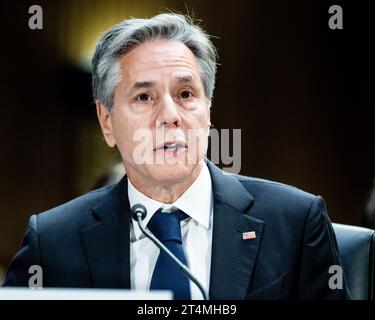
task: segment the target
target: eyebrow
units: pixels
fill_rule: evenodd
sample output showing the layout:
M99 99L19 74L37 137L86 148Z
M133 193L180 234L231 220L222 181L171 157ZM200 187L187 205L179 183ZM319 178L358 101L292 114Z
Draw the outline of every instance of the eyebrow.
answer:
M179 83L193 82L194 80L192 76L188 75L186 76L178 76L177 79Z
M156 85L156 83L151 81L142 81L134 83L133 87L131 88L133 89L148 88L157 86Z

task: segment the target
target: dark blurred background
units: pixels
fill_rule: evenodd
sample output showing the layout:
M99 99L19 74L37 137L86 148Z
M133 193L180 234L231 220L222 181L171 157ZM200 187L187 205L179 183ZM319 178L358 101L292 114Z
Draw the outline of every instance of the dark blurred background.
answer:
M0 77L1 103L0 131L3 138L0 161L1 191L0 214L0 276L20 245L29 216L60 204L88 191L95 183L98 176L119 160L118 156L106 147L100 131L91 97L89 59L96 40L103 31L126 17L147 17L169 10L183 12L202 20L202 25L210 34L219 37L213 39L220 56L212 118L215 128L242 128L242 174L275 180L296 186L325 198L331 220L337 222L365 226L363 214L375 175L374 84L374 9L370 1L331 1L313 0L295 1L233 0L229 1L127 0L56 0L52 1L32 1L1 2L1 51L1 73ZM328 26L328 7L335 4L341 5L344 12L344 30L330 30ZM28 8L35 3L43 8L43 30L30 30Z

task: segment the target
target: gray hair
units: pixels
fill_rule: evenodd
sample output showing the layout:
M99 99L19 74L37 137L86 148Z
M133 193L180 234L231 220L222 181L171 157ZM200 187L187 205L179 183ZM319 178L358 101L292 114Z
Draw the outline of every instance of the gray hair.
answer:
M121 72L119 59L133 48L147 41L162 38L183 43L191 50L197 59L201 77L204 87L206 98L211 101L215 84L217 52L207 33L194 23L191 18L180 14L172 13L163 13L155 16L149 19L132 19L124 20L107 31L97 43L95 52L92 59L92 84L94 101L98 100L111 112L113 105L114 93L115 89L121 80Z

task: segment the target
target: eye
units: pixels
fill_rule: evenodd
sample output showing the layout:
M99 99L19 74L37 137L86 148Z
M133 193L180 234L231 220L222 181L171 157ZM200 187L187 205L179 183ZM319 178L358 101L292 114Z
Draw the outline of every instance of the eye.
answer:
M184 91L181 91L179 95L180 97L180 98L184 99L188 99L192 97L193 95L191 91L187 90L182 90Z
M151 100L151 96L149 94L145 93L143 93L139 94L138 96L136 96L135 100L142 102L147 102Z

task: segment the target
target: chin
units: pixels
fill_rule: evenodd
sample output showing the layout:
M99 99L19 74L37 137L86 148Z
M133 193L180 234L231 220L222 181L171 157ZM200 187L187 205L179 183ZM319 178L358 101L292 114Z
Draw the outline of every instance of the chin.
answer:
M193 172L196 166L191 164L164 164L160 165L153 165L152 172L153 179L159 182L164 182L177 183L192 178Z

